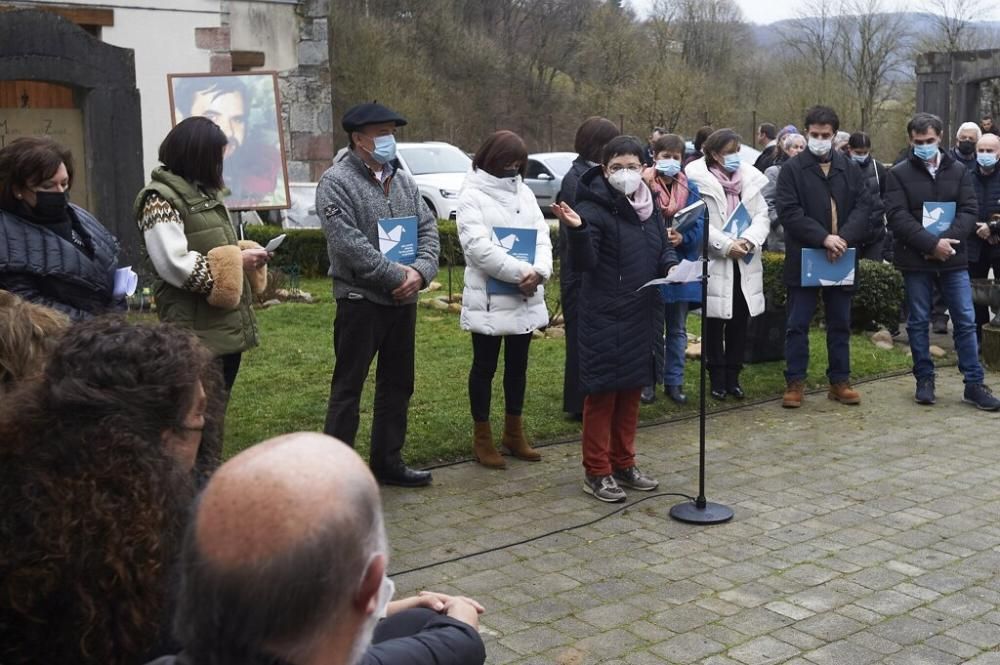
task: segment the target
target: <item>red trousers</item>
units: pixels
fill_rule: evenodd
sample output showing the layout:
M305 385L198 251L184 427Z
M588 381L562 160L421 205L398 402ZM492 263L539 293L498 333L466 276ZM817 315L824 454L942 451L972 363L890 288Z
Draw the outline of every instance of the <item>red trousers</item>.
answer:
M583 464L586 474L593 476L611 475L613 469L625 469L635 465L635 437L640 403L641 387L631 390L592 394L586 395L584 403L582 441Z

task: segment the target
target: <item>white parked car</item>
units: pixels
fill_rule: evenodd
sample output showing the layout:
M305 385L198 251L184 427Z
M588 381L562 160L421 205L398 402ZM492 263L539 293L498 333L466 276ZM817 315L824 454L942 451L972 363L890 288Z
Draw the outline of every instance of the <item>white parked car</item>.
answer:
M534 193L539 206L545 215L551 215L550 206L554 203L561 188L562 179L570 169L578 154L571 152L552 152L548 153L536 153L528 155L528 162L524 182Z
M315 206L317 183L303 182L290 182L289 186L290 196L290 207L286 210L281 211L283 229L306 229L321 228L321 222Z

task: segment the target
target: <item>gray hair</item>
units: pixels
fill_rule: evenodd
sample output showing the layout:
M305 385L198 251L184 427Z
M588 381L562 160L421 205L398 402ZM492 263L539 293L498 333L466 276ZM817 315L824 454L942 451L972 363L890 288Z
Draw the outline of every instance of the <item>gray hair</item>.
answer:
M347 611L374 556L388 553L381 506L376 493L359 488L328 518L328 522L302 542L296 543L269 559L244 566L232 566L209 561L200 550L196 535L197 518L191 520L182 551L179 589L173 632L194 662L218 665L240 665L270 655L266 649L279 645L294 652L306 652L332 623L337 623Z
M977 142L982 136L982 131L978 124L974 122L963 122L959 127L956 133L956 139L964 131L970 130L974 132L976 137Z
M797 139L801 139L805 145L806 141L804 136L798 133L793 132L785 135L782 140L782 149L786 152L792 146L792 142Z

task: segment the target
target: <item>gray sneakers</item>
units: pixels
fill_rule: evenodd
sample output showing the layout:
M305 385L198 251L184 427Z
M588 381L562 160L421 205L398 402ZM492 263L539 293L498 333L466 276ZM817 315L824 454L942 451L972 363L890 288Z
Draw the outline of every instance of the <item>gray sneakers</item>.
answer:
M587 493L604 502L622 502L626 500L626 494L618 485L615 480L611 475L601 476L593 476L585 474L585 478L583 486L583 490Z
M642 473L636 465L628 468L614 471L613 476L614 480L621 485L633 489L641 491L650 491L655 490L658 486L658 481Z

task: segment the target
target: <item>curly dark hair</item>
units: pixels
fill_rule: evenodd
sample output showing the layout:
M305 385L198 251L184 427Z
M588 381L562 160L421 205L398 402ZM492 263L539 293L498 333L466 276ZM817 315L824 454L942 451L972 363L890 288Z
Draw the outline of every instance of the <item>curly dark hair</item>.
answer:
M70 328L55 349L42 378L22 385L0 405L0 662L6 664L63 662L125 665L145 661L166 645L170 611L169 578L178 553L184 524L197 485L195 472L184 469L161 442L165 431L182 428L200 379L210 397L202 448L216 452L222 401L221 378L209 353L190 332L168 325L138 325L111 318L98 318ZM198 461L204 471L214 461Z

